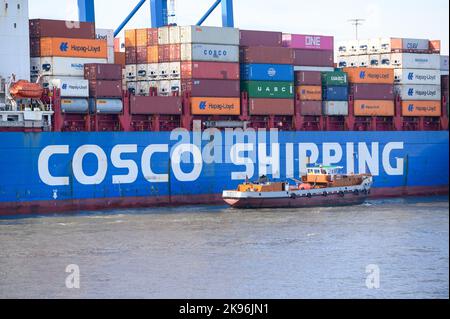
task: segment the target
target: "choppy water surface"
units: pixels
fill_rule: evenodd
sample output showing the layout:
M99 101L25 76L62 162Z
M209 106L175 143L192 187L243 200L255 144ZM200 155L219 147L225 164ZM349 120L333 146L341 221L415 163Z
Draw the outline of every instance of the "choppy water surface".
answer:
M169 209L152 209L74 214L72 215L0 220L0 297L5 298L449 298L449 201L447 197L374 200L362 206L342 208L331 208L246 211L232 210L225 207L196 207ZM67 289L65 268L71 264L79 265L80 272L80 289ZM367 289L367 265L376 265L380 272L380 289Z

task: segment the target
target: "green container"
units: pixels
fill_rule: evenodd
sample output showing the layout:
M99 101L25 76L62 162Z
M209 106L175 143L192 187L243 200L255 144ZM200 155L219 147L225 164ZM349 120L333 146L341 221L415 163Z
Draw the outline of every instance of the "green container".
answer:
M334 71L336 72L323 72L322 75L322 84L325 86L348 86L348 77L347 73L339 71Z
M281 82L259 81L245 81L241 83L241 91L248 91L249 98L263 98L286 99L294 99L294 82Z

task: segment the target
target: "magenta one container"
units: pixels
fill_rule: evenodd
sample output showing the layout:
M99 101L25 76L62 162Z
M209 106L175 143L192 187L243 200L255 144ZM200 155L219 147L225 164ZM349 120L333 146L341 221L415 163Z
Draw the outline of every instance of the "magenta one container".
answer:
M296 49L322 50L329 51L334 51L334 37L330 36L312 35L287 34L286 34L283 34L283 46Z

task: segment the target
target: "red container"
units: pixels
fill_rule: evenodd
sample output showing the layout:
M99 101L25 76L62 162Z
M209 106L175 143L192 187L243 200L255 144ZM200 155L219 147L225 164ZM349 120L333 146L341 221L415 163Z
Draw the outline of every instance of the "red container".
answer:
M236 80L240 80L240 64L238 63L207 62L181 62L181 78L186 79L194 78L197 79L213 79Z
M292 49L293 53L293 64L296 66L306 66L329 67L334 67L334 52L332 51L305 50L303 49Z
M177 62L181 61L181 45L179 44L171 44L169 47L170 53L169 51L169 56L170 62Z
M130 110L131 114L136 115L182 115L182 101L181 97L168 97L146 96L136 96L132 95L130 99Z
M322 102L320 101L300 101L299 104L300 114L303 116L321 116L322 114Z
M137 48L135 47L126 47L125 54L126 65L127 64L137 64Z
M95 27L95 23L85 22L80 22L57 20L39 19L35 19L29 21L30 38L52 37L61 38L93 39L96 39Z
M314 85L322 85L321 72L313 71L296 71L295 74L295 86Z
M99 80L90 80L89 83L89 93L90 97L99 98L122 98L122 80L117 81Z
M242 47L240 50L240 59L241 63L250 63L273 64L293 64L293 53L292 49L280 47Z
M354 96L354 100L394 100L395 96L394 95L394 85L386 84L351 84L350 87L350 94Z
M183 92L190 92L192 97L240 97L240 82L236 80L221 80L199 79L190 79L186 80L182 80L181 84L181 88Z
M147 46L158 46L158 28L150 28L148 29L147 30Z
M252 115L294 115L294 100L290 99L249 99L249 114Z
M31 38L30 41L30 56L33 57L39 57L41 56L40 43L40 38Z
M251 30L240 30L240 46L250 47L255 46L278 47L282 47L282 33L280 32L253 31Z
M445 75L441 76L441 87L443 91L448 91L449 89L449 77L448 75Z
M147 64L148 58L148 48L145 46L140 46L136 48L136 64Z
M170 62L170 45L162 45L158 47L158 58L160 63L165 63Z
M122 65L118 64L84 64L84 78L90 80L122 80Z

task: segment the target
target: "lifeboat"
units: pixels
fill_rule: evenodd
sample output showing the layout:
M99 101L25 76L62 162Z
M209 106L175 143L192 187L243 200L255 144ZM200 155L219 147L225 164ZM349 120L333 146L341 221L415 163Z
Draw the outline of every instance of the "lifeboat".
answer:
M30 81L23 80L19 80L19 81L12 84L10 88L10 94L15 98L21 98L40 99L42 96L43 92L43 88L38 84L29 82Z

